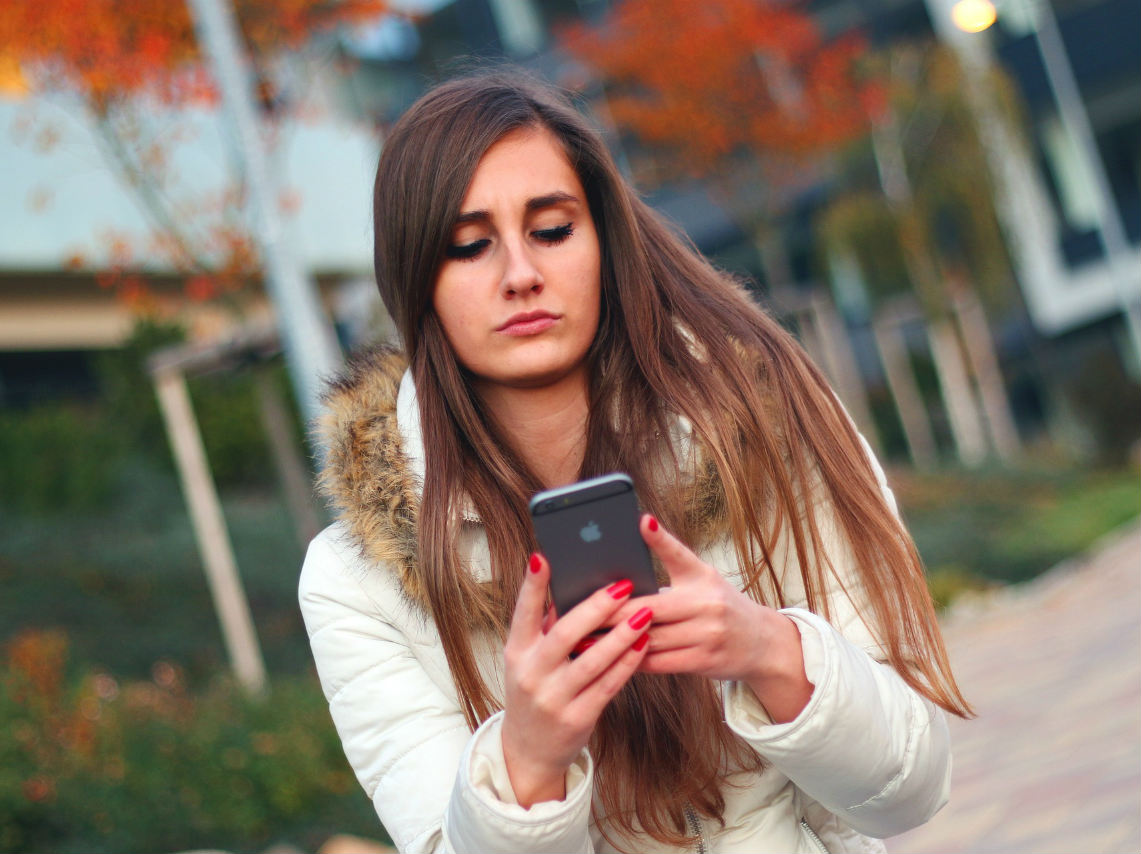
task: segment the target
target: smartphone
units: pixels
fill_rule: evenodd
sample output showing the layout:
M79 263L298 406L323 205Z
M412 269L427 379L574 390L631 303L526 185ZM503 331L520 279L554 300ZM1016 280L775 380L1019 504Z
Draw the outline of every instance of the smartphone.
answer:
M618 580L629 579L634 585L633 596L656 594L658 588L649 551L639 531L640 513L632 479L624 473L614 473L535 494L529 505L535 532L541 549L551 568L550 591L558 614L562 615L598 590Z

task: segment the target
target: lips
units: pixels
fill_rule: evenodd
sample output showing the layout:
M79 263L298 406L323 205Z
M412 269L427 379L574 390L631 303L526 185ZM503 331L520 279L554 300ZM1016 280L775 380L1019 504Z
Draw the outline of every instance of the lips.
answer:
M509 335L518 336L534 335L544 331L552 326L559 320L561 316L544 310L529 311L514 315L494 331Z

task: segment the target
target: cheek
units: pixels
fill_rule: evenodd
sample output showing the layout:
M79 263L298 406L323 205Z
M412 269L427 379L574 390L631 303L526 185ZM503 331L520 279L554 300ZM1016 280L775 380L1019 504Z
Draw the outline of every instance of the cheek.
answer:
M462 297L457 284L448 277L443 276L438 279L432 295L432 305L442 328L448 340L453 342L462 329L464 312L463 308L465 301Z

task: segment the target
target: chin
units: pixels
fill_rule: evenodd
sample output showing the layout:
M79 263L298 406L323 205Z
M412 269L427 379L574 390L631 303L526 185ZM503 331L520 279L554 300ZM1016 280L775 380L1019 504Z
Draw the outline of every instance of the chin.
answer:
M580 360L570 364L563 363L547 365L537 364L530 364L517 369L485 374L477 379L477 383L486 386L524 390L528 389L535 390L546 388L559 384L583 369L584 362Z

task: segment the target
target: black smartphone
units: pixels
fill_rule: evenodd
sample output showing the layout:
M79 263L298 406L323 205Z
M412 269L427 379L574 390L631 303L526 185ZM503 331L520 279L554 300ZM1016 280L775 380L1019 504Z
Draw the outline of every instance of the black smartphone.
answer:
M627 474L613 473L535 494L529 505L535 532L541 549L551 568L550 591L558 614L564 614L596 591L626 578L634 584L633 596L656 594L658 588L649 551L639 531L640 515L633 482Z

